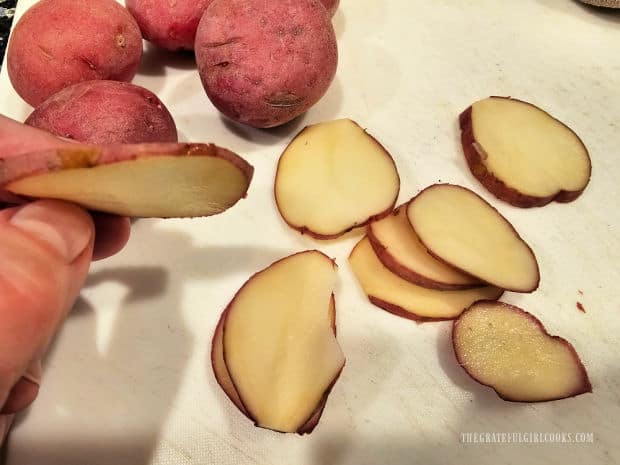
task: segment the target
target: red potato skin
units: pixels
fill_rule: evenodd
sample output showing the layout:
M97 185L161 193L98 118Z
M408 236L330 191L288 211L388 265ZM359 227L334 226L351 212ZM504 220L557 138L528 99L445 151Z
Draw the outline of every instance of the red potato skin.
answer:
M156 95L145 88L125 82L104 80L95 80L78 83L63 89L49 98L34 110L26 120L25 124L47 131L58 136L90 144L108 145L113 144L129 144L163 142L178 142L178 137L175 123L169 111Z
M332 382L326 389L317 407L306 421L297 429L297 434L302 435L311 433L319 422L326 404L327 399L333 387L339 378L346 363L345 362ZM255 277L265 272L270 268L280 262L293 256L308 253L317 253L322 255L333 263L334 268L339 268L335 260L328 257L320 251L315 249L299 252L280 259L274 262L266 268L252 275L235 294L233 298L225 309L222 315L227 315L225 316L222 330L225 334L227 317L237 298L247 284ZM232 375L228 373L234 387L241 403L241 412L258 427L279 433L286 434L285 432L275 430L260 426L256 417L247 407L243 402L243 399L236 388L235 381ZM333 292L330 299L330 314L334 336L336 336L336 306ZM226 349L224 345L223 351L225 364L226 364ZM218 383L221 387L220 381Z
M148 157L165 156L213 156L227 160L241 170L247 179L246 195L255 169L241 157L230 151L212 144L172 143L155 143L153 144L130 144L103 146L93 146L77 144L62 148L34 152L15 157L0 160L0 201L10 202L9 198L14 200L15 195L5 190L10 183L24 177L62 169L85 168Z
M407 281L412 283L429 289L444 290L460 290L471 289L477 287L481 287L486 284L479 281L479 284L468 285L466 284L449 284L436 281L419 274L402 265L378 239L373 230L371 221L367 231L367 236L371 245L377 256L382 263L387 268L393 273ZM400 208L407 208L407 203L396 208L391 214L398 215Z
M470 106L459 115L459 123L461 131L461 143L466 161L472 174L486 189L499 199L519 208L531 208L544 206L553 201L564 203L572 202L580 196L590 182L579 191L570 191L562 190L552 195L545 197L537 197L524 194L515 189L508 186L489 171L483 161L486 156L482 147L477 143L473 129L472 114L472 107ZM509 97L492 96L493 98L513 100L530 105L539 110L541 109L527 102ZM583 146L587 154L587 149L581 140L579 139ZM568 128L565 124L554 118L559 123ZM591 176L591 162L589 164Z
M339 6L340 0L321 0L323 4L327 10L330 17L334 16Z
M163 49L174 51L186 50L193 51L196 33L200 19L213 0L125 0L126 7L136 20L141 30L144 39Z
M381 219L391 214L396 204L400 190L400 178L396 164L392 156L376 138L364 130L365 134L373 140L374 142L389 159L392 163L398 176L398 187L393 201L386 210L370 217L363 221L335 234L321 234L313 231L304 225L297 225L289 222L283 213L274 190L275 203L281 217L289 227L300 232L303 235L307 235L318 240L331 240L336 239L353 230L359 228L364 227L373 222ZM310 127L305 127L297 134L287 146L283 152L283 155L287 150L295 139L303 134ZM277 183L279 172L281 156L276 171L275 183ZM352 121L355 125L359 126L358 122Z
M209 99L219 111L234 121L258 128L268 128L281 125L301 115L318 102L327 91L335 76L338 62L338 49L334 29L324 7L316 0L214 0L202 18L197 31L195 49L197 63L203 86Z
M538 289L540 282L540 270L538 262L532 248L523 239L512 224L494 207L476 193L462 186L453 184L445 183L447 184L467 191L475 195L485 203L495 210L505 223L509 225L516 237L518 237L526 246L533 257L536 264L536 284L534 288L526 291L517 289L505 289L506 291L510 291L524 293L531 293ZM430 254L438 260L462 272L467 274L467 272L446 261L437 255L430 249L428 247L420 237L420 240L425 246ZM433 184L420 191L410 202L415 201L415 198L420 195L428 189L441 185L442 184ZM485 283L489 285L494 285L489 283Z
M40 0L25 13L14 27L7 51L8 75L15 90L27 103L35 107L68 85L87 80L105 79L131 82L136 73L142 56L142 38L137 23L125 8L114 0Z
M518 307L502 302L492 302L496 305L499 305L510 310L521 314L536 323L544 334L550 338L560 342L569 350L579 368L582 373L583 384L580 389L561 397L553 399L547 399L543 401L551 401L574 397L586 393L591 393L593 389L586 370L579 356L573 346L568 341L561 337L550 335L545 327L540 320L530 313ZM462 313L460 317L453 322L452 335L453 348L456 359L458 363L473 380L482 385L492 388L502 400L511 402L524 403L534 403L542 401L525 401L514 399L499 392L492 386L483 382L478 379L465 368L464 362L460 358L455 344L456 334L460 320L467 312L472 311L477 303L483 303L487 301L480 301L475 303Z

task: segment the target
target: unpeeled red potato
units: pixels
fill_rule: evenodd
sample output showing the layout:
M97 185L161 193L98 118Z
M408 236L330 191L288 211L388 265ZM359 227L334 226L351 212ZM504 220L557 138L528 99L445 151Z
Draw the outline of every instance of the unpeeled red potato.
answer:
M150 42L161 48L173 51L182 50L194 50L194 44L197 28L202 16L212 0L126 0L126 7L135 18L142 32L143 37Z
M218 110L233 120L255 127L266 128L284 124L305 112L323 97L334 78L337 69L338 51L335 33L329 17L320 3L315 0L214 0L202 18L197 31L195 49L198 67L202 82L208 97Z
M42 129L59 136L85 143L96 144L143 143L152 142L178 142L175 123L169 111L156 95L144 88L129 83L116 81L95 80L75 84L62 90L48 99L34 110L24 123Z
M114 0L41 0L24 13L15 26L7 51L7 64L9 77L15 90L26 102L35 107L65 87L78 82L99 79L131 81L136 74L142 55L142 39L138 25L129 12Z
M330 16L333 16L336 12L338 8L340 1L341 0L321 0L323 4L327 10Z

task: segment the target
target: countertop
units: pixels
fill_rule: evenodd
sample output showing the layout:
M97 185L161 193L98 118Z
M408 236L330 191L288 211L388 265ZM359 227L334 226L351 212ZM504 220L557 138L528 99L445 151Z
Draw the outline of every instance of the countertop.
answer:
M215 142L241 154L255 166L256 173L247 198L223 215L195 220L138 220L128 246L117 256L94 264L81 296L48 355L39 399L17 424L8 444L7 465L248 465L614 465L620 463L620 52L620 13L586 7L572 0L391 0L343 0L334 20L341 53L337 77L322 101L301 118L279 129L261 131L237 125L221 117L206 97L192 60L145 47L145 58L134 82L156 92L174 115L182 140ZM402 179L399 204L436 181L459 183L479 193L509 219L536 253L542 276L540 288L532 294L506 293L502 299L534 313L550 331L570 341L582 358L593 385L593 393L555 402L526 404L504 402L490 389L473 382L456 363L450 342L450 322L416 324L383 311L367 302L346 259L362 232L357 230L336 241L317 241L292 231L279 217L273 201L273 179L278 157L290 139L307 124L343 117L355 118L392 153ZM314 247L337 259L339 282L336 290L338 337L348 361L315 431L308 436L283 435L256 428L235 409L215 383L209 361L210 341L221 311L249 276L282 256ZM458 116L470 103L490 95L508 95L534 102L573 128L583 139L592 157L593 173L589 186L577 201L531 209L513 208L490 195L469 172L459 142ZM32 110L12 91L5 68L0 75L0 112L22 121ZM486 433L523 433L520 443L480 443ZM573 442L534 442L534 434L562 433ZM33 0L19 0L18 16Z

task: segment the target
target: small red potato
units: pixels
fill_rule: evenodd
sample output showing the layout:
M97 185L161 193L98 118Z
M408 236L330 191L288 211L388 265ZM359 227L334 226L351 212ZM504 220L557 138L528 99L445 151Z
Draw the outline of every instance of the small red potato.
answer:
M145 143L150 142L177 142L178 138L175 123L169 111L156 95L144 88L126 82L99 80L78 83L68 87L55 94L34 110L26 120L25 124L45 130L55 135L85 143L96 144Z
M126 7L136 20L142 32L144 38L158 47L172 51L185 50L194 50L194 44L197 28L202 16L212 0L126 0Z
M323 4L327 10L331 18L332 17L333 17L337 10L340 2L340 0L321 0Z
M233 120L255 127L264 128L279 126L304 113L321 99L328 89L336 73L338 58L338 50L334 29L324 7L317 0L214 0L202 18L197 32L195 48L198 67L202 82L208 97L218 110Z
M16 92L29 104L35 107L60 90L72 84L88 80L103 79L130 82L136 74L142 55L142 38L137 23L125 8L114 0L41 0L24 13L14 28L7 52L7 62L9 78Z

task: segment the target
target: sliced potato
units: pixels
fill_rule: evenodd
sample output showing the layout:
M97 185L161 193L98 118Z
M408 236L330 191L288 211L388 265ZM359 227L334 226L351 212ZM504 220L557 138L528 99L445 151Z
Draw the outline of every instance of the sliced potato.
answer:
M532 292L538 287L540 278L538 264L534 253L508 221L493 207L472 191L463 187L449 184L437 184L429 187L418 194L408 205L407 213L409 220L420 240L433 255L460 270L494 286L517 292Z
M365 225L369 222L387 215L394 207L400 189L400 179L393 159L382 145L356 123L348 119L341 119L317 124L307 127L293 139L280 158L275 181L275 196L278 209L284 220L293 228L319 239L333 239L354 228Z
M497 299L503 294L503 290L492 286L480 287L464 290L443 290L430 289L416 285L399 277L388 270L380 261L374 252L369 240L365 237L355 247L349 257L349 261L356 277L371 302L382 309L402 317L418 321L425 321L454 319L475 301L486 299Z
M140 144L97 147L93 146L77 146L26 154L0 161L0 184L6 193L29 198L48 198L70 201L89 209L131 217L193 217L214 215L225 211L246 195L253 175L253 167L236 154L214 145L198 144Z
M593 391L586 370L572 345L560 337L549 335L540 321L532 315L517 307L500 302L481 301L474 304L455 321L453 328L453 342L455 353L459 363L473 379L481 383L492 387L503 400L526 402L540 402L561 399Z

